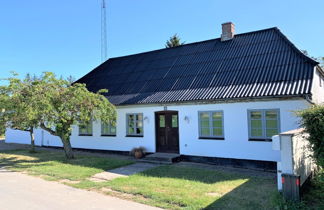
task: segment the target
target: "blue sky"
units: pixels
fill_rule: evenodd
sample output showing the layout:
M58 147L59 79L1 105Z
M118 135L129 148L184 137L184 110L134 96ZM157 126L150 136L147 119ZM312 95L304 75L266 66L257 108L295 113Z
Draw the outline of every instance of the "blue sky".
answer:
M166 40L176 32L187 43L220 37L221 29L221 23L231 21L235 23L237 33L242 33L277 26L298 48L307 50L314 57L324 56L324 0L274 0L270 1L250 0L233 0L229 1L207 0L107 0L108 56L114 57L163 48ZM85 74L101 63L100 32L100 0L30 0L26 1L18 0L0 0L0 78L7 77L12 70L24 76L26 73L39 74L44 71L51 71L59 75L67 76L71 75L77 79Z

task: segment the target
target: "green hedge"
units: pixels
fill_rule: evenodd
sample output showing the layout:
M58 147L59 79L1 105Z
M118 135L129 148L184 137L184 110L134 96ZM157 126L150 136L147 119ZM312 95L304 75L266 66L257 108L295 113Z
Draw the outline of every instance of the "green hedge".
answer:
M309 135L308 139L314 152L314 158L318 166L322 167L323 169L324 165L324 106L322 105L316 105L310 108L299 112L298 114L301 118L301 124L305 129L305 130Z

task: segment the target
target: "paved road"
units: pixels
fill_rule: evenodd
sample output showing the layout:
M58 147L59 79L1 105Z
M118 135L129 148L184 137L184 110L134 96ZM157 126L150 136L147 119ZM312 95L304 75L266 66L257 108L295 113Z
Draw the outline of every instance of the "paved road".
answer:
M0 168L0 209L13 210L22 210L20 209L29 210L61 210L65 209L74 210L74 209L81 210L118 209L129 210L135 209L148 210L159 209L152 207L130 201L123 200L118 198L84 190L76 189L59 183L46 181L39 178L34 177L19 173L6 171Z

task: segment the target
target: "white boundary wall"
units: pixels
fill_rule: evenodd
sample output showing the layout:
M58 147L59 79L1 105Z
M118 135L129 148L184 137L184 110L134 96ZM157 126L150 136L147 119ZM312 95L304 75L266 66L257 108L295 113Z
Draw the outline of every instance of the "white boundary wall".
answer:
M273 161L280 161L280 151L273 150L271 142L266 142L248 141L248 120L247 109L280 109L280 120L281 132L298 128L298 119L292 111L308 108L309 104L306 100L300 99L294 100L286 100L266 101L244 102L209 104L187 104L162 106L156 105L145 105L121 106L117 108L117 133L116 137L104 137L100 136L100 122L94 122L93 127L93 136L79 136L77 126L73 126L73 130L71 138L72 147L79 148L124 151L130 151L133 147L144 146L150 152L155 152L155 112L164 110L165 109L178 111L179 117L179 138L180 154L187 155L228 158ZM214 110L222 110L224 114L224 132L225 140L201 140L198 136L198 111L211 111ZM144 137L126 137L126 113L143 113L144 119ZM52 136L45 131L36 130L36 144L47 146L62 146L61 142L58 137ZM30 142L28 133L8 129L6 133L6 142L19 143L28 143Z
M307 138L307 134L303 133L303 129L296 129L290 131L284 132L278 135L273 137L273 149L279 151L281 156L281 160L277 162L277 172L278 190L282 190L282 181L281 176L284 172L284 174L289 174L293 175L300 176L300 186L304 183L314 170L316 166L312 158L311 157L312 153L309 147L309 143L306 138Z

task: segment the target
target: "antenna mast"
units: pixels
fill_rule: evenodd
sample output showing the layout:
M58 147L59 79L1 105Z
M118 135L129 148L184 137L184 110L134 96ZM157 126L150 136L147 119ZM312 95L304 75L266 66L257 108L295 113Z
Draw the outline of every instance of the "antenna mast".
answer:
M101 13L101 61L103 62L107 60L107 33L106 16L106 4L105 0L102 0Z

